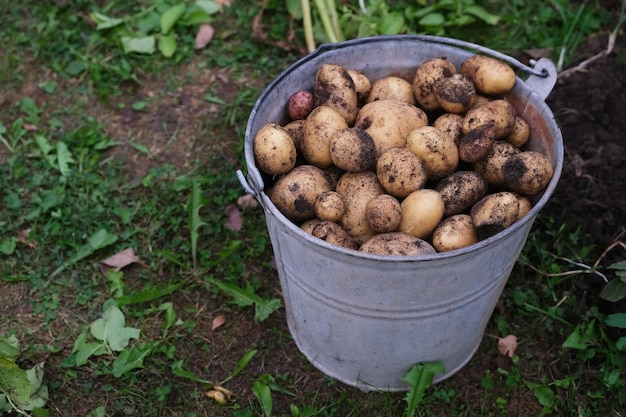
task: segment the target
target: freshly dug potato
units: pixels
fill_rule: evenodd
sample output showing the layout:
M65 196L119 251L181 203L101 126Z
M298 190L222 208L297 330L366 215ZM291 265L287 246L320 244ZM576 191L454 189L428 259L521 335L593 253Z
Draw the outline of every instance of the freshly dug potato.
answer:
M428 124L428 119L426 113L417 107L401 101L395 100L379 100L364 105L359 111L354 126L367 131L373 139L376 147L376 154L377 158L387 150L393 147L401 147L406 145L406 138L411 131L417 128Z
M515 121L511 132L503 139L517 148L520 148L527 143L530 137L530 127L526 121L520 116L516 116Z
M364 130L357 128L346 128L338 131L330 138L330 156L333 164L344 171L353 172L357 172L366 170L372 167L376 161L376 153L374 141L370 135Z
M292 138L296 147L296 151L299 152L301 147L301 144L303 140L303 130L304 120L295 120L290 122L283 126L283 127Z
M433 92L441 107L447 112L457 114L463 114L471 107L474 102L475 90L474 83L462 74L457 73L447 77L441 77L433 83Z
M436 254L436 250L427 242L421 239L402 232L390 232L378 234L362 244L359 250L365 252L374 254L398 256L423 255L432 255Z
M394 76L387 76L377 80L372 84L370 92L366 100L367 103L379 100L388 100L390 99L402 101L415 106L416 102L411 83L402 78Z
M453 216L445 218L437 227L433 233L433 247L439 252L445 252L461 248L476 243L478 239L473 225L471 216L466 214L458 214Z
M381 194L368 201L365 208L365 218L372 230L373 230L377 233L385 233L395 231L399 225L401 220L402 214L400 203L396 198L388 194Z
M334 245L356 250L358 246L347 232L337 223L330 221L322 221L314 226L311 233L312 235L329 243Z
M511 132L515 123L515 119L516 115L515 110L509 102L503 99L497 99L477 106L473 106L465 115L463 126L463 132L466 134L478 127L492 124L495 129L495 138L498 139L505 137Z
M282 213L290 220L297 223L306 221L315 217L315 202L318 195L331 190L330 184L325 174L317 167L310 165L301 165L296 167L286 174L280 177L268 192L269 197L279 210Z
M356 70L352 69L348 69L349 74L353 80L355 88L357 95L357 99L358 103L364 103L371 89L371 82L367 76L363 72Z
M436 191L432 189L421 189L415 191L407 196L401 203L402 215L399 231L401 231L422 239L428 237L437 226L442 219L444 214L444 203L440 194Z
M519 220L527 214L531 210L533 206L531 200L527 197L519 195L517 195L519 205L519 209L518 213L517 220Z
M451 216L462 213L466 211L487 194L488 188L487 182L481 175L474 171L457 171L442 179L437 184L434 189L439 192L444 203L444 216Z
M507 159L502 167L502 171L507 187L514 192L518 193L525 196L533 196L538 194L546 188L550 181L553 175L553 168L551 163L547 157L539 152L529 151L524 151L511 156Z
M460 138L458 145L459 159L468 163L473 163L481 160L487 157L492 148L496 138L494 125L491 123L476 127L465 134Z
M418 105L423 109L427 111L432 111L440 109L440 105L433 91L433 85L439 78L448 77L458 72L455 65L445 58L433 58L423 62L417 69L412 84L413 92Z
M310 91L306 90L300 90L291 95L287 102L287 113L291 120L302 120L306 118L313 109L313 95Z
M322 64L315 73L313 92L314 100L314 107L323 106L327 106L337 111L345 120L349 125L354 122L358 110L357 103L357 94L354 82L347 69L340 65L334 64Z
M429 180L438 180L450 174L456 170L459 162L459 152L453 138L435 127L431 126L423 126L410 132L407 138L406 147L421 159L424 163Z
M365 208L370 199L384 193L375 173L368 171L355 173L345 173L339 180L337 184L336 190L341 196L346 206L346 210L343 217L339 223L352 237L360 245L375 234L365 219Z
M445 113L433 120L432 126L442 131L452 137L457 147L463 134L462 127L464 117L462 115L451 113Z
M296 161L296 147L292 138L284 128L275 123L268 123L260 128L255 137L253 144L253 151L258 168L263 172L269 175L275 176L285 174L294 168Z
M488 95L501 95L511 90L516 82L516 78L514 70L507 64L497 59L481 55L475 55L466 59L462 64L460 69L460 73L469 78L475 84L476 88L480 93Z
M384 152L377 161L376 166L376 174L383 189L389 194L396 197L401 198L405 197L414 191L423 187L427 180L427 172L426 167L423 161L409 149L405 147L393 147Z
M472 168L482 176L491 187L498 190L503 190L506 186L506 184L502 170L505 161L511 156L521 151L504 140L496 140L493 144L491 150L485 158L472 164Z
M324 221L338 222L343 216L345 212L345 205L339 193L332 191L327 191L317 196L314 208L316 217L321 220Z
M479 240L487 238L505 229L514 223L518 219L519 206L518 197L513 193L505 191L487 195L473 206L470 212L472 222Z
M330 140L337 131L348 128L348 124L342 115L330 107L324 106L319 106L314 109L306 119L302 128L303 136L300 145L301 154L308 163L321 168L329 167L333 164L330 153Z
M314 219L307 220L300 224L300 228L304 231L309 234L312 234L313 229L317 224L321 222L321 220L316 218L312 218Z

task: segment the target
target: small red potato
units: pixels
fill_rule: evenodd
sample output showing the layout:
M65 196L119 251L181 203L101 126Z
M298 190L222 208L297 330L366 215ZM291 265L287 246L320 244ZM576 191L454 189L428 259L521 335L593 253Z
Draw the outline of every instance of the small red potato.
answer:
M289 116L292 120L301 120L306 118L313 109L313 95L310 91L306 90L300 90L289 97L287 104L287 112Z

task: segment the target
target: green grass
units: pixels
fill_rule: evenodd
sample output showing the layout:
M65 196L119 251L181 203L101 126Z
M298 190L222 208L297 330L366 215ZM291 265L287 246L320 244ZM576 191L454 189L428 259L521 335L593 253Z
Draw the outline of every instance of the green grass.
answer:
M226 211L244 194L234 172L243 166L242 141L247 117L261 89L298 56L304 45L303 32L295 19L293 48L286 51L281 43L289 29L281 0L267 1L262 21L266 39L252 38L251 22L262 9L259 3L248 7L238 3L214 17L216 36L207 49L194 51L192 27L177 27L179 44L172 58L124 53L115 32L97 31L87 18L94 10L114 16L134 16L148 9L152 2L101 2L82 0L66 6L40 2L3 3L3 24L0 30L0 82L3 94L0 104L0 292L1 296L0 353L15 352L15 364L24 371L44 362L41 383L48 391L35 390L42 406L55 416L69 415L286 416L401 416L407 408L403 393L360 393L319 373L298 352L287 329L262 208L240 209L244 227L240 232L228 229ZM593 261L581 235L567 226L558 226L552 218L539 220L506 289L502 309L494 315L486 332L490 335L516 334L523 341L518 356L496 367L492 361L497 339L488 336L462 375L428 389L416 416L501 415L526 410L527 415L618 415L624 377L623 340L615 337L618 327L597 309L580 309L581 295L575 284L580 275L567 273ZM576 46L574 33L591 34L606 24L605 15L576 10L560 0L559 7L506 2L500 11L502 39L515 39L514 43L488 45L499 49ZM100 262L131 247L140 261L103 275ZM446 34L485 43L472 24L438 28ZM122 342L86 330L94 323L102 322L128 335ZM221 384L234 394L222 406L205 394ZM111 319L111 305L119 308L125 323ZM379 13L392 13L399 3L390 1ZM22 410L29 415L46 415L43 410ZM221 315L224 323L212 328Z

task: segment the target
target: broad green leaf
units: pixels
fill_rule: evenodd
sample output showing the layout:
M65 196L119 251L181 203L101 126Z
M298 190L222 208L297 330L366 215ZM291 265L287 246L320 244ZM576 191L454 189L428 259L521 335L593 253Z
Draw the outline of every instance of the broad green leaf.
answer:
M162 14L160 19L161 31L164 34L168 34L176 23L183 15L187 6L183 3L171 7Z
M140 330L135 328L125 327L125 319L123 314L117 306L110 306L104 313L102 318L95 320L91 325L90 331L93 337L106 343L111 350L116 351L121 351L128 346L130 339L137 339L140 334Z
M611 302L616 302L626 298L626 283L619 278L614 278L607 283L602 289L599 295L600 298Z
M170 294L182 287L185 283L184 281L177 283L169 283L162 287L151 287L134 294L128 294L115 299L115 303L120 307L132 304L137 304L152 301L161 298Z
M10 336L6 337L0 336L0 358L4 358L9 360L13 362L20 356L19 342L14 334Z
M103 406L99 406L86 416L87 417L106 417L106 408Z
M110 283L110 291L113 297L116 298L120 297L124 295L124 290L125 286L123 280L122 282L123 272L121 271L109 270L107 274L107 278Z
M67 176L70 172L69 165L75 162L67 146L64 142L58 142L56 146L57 152L57 158L58 168L63 176Z
M221 7L220 5L215 2L211 0L196 0L194 4L196 6L200 8L206 13L210 15L214 14L220 11Z
M130 349L126 349L121 352L116 359L113 364L112 372L114 376L118 378L120 377L129 371L138 368L142 368L144 365L143 360L151 354L158 342L150 342L152 343L147 343L139 347L131 347Z
M272 416L273 402L270 387L258 380L253 382L252 392L257 399L265 416L270 417Z
M126 36L122 36L120 39L124 52L127 53L154 54L156 45L156 40L154 36L150 36L138 37L138 38Z
M46 409L42 408L36 408L31 411L31 417L52 417L51 413Z
M465 13L472 15L480 19L486 23L490 25L495 25L500 21L500 17L492 14L486 11L483 7L476 5L470 5L464 8Z
M69 75L71 76L75 76L85 71L88 67L84 62L74 60L69 63L65 68L65 72Z
M123 19L119 18L111 18L103 14L96 12L92 12L89 16L93 21L97 23L96 30L102 30L111 28L119 25L123 23Z
M209 23L213 20L212 16L208 14L203 10L199 8L194 9L196 10L189 10L186 14L183 19L180 20L180 23L189 26L193 26L198 25L204 23Z
M297 20L301 20L303 17L302 0L285 0L287 10L291 16Z
M256 302L255 307L255 321L263 321L269 317L272 313L280 308L282 304L280 300L281 299L274 298L266 300L261 299Z
M439 13L431 13L421 18L418 23L422 26L440 26L444 24L446 20L445 16L443 14Z
M615 313L607 316L606 319L605 323L609 326L624 329L626 329L626 313Z
M35 135L35 141L37 144L42 155L50 164L54 166L54 157L51 157L50 155L54 148L44 136L40 135Z
M7 359L0 357L0 391L5 392L13 402L21 406L27 402L31 395L31 386L25 371L21 369L13 362Z
M618 339L615 346L620 351L626 351L626 336L623 336Z
M89 246L95 251L106 247L116 242L118 238L117 235L109 233L104 229L100 229L93 234L89 237L88 242Z
M196 382L208 384L212 384L212 382L208 380L203 379L197 376L193 373L182 368L182 359L173 363L171 367L172 373L177 376Z
M176 37L175 33L171 33L167 34L163 34L159 36L158 43L158 48L161 53L164 57L169 58L173 56L176 50L177 45L176 44Z
M104 343L92 342L86 342L80 349L75 352L75 366L81 366L86 364L88 360L91 356L97 356L102 355L107 353Z
M238 375L245 368L255 355L257 352L257 350L251 350L246 352L238 362L236 367L226 379L218 385L222 385L226 382Z
M173 303L171 302L167 302L165 303L164 303L159 306L159 310L164 311L165 313L165 321L163 325L163 329L166 330L170 329L175 323L176 321L176 315L173 307Z
M402 14L398 13L389 13L382 16L379 22L380 33L383 35L394 35L400 33L404 27L405 23Z
M547 386L527 381L524 382L527 386L533 393L541 405L545 407L551 408L554 404L556 396L554 392Z
M439 362L430 362L426 363L422 363L412 366L402 379L402 381L406 382L412 387L406 395L404 399L406 401L407 405L404 416L406 417L410 417L414 416L417 407L422 401L425 392L431 385L435 375L439 373L444 373L445 369L443 363Z
M609 267L608 265L608 269L612 269L616 270L616 275L624 282L626 282L626 259L625 261L621 261L610 265Z
M236 305L242 307L246 307L252 305L259 300L259 296L255 293L253 288L248 285L245 290L233 284L221 282L214 279L213 283L221 290L225 293L233 298Z
M31 385L31 392L34 393L41 388L44 375L44 363L42 362L35 365L31 368L26 371L27 377Z
M7 238L0 241L0 253L4 254L5 255L12 255L14 252L17 246L17 240L14 238ZM0 353L1 355L1 350Z
M595 324L595 320L592 320L587 327L583 333L581 330L581 324L577 325L573 332L570 334L561 347L566 348L584 350L593 344L593 336Z
M28 411L39 410L43 409L48 401L49 397L48 389L46 385L41 385L36 391L32 393L30 399L29 397L28 403L23 405L22 408Z

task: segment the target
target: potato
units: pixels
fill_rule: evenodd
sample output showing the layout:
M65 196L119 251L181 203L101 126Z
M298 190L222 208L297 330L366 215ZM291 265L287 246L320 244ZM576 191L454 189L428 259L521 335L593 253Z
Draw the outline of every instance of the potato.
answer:
M366 103L379 100L388 100L390 99L402 101L412 105L416 105L416 101L413 92L411 83L402 78L394 76L387 76L377 80L372 84L370 92L366 100Z
M338 112L345 120L349 125L354 122L358 110L357 103L357 95L354 82L347 69L340 65L327 63L320 66L316 72L314 79L313 95L314 97L314 107L323 106L327 106Z
M472 163L485 159L491 150L496 139L495 129L493 124L486 124L477 127L470 131L461 138L458 145L459 159L465 162Z
M493 144L491 150L485 158L472 164L472 168L482 176L491 187L498 190L503 190L507 187L502 170L504 163L510 156L520 152L520 150L504 140L496 140Z
M300 224L300 228L304 231L309 234L313 234L312 233L313 228L318 224L322 220L315 218L304 221Z
M306 90L300 90L291 95L287 102L287 113L289 117L293 120L301 120L306 118L313 109L313 95L310 91Z
M551 163L547 157L539 152L531 151L524 151L511 156L507 159L502 167L502 171L507 187L512 191L525 196L533 196L538 194L546 188L550 181L553 175L553 168Z
M433 58L424 62L418 67L414 76L412 84L413 92L419 107L427 111L432 111L440 109L440 105L433 91L433 84L440 78L445 76L448 77L458 72L453 63L445 58Z
M400 224L402 213L400 203L396 198L388 194L381 194L368 201L365 208L365 218L371 229L378 233L385 233L395 231Z
M435 249L427 242L421 239L402 232L390 232L378 234L362 244L359 249L361 251L374 254L398 256L425 255L432 255L436 254Z
M356 70L352 69L348 69L348 72L352 79L354 83L357 95L357 99L358 103L364 103L371 89L371 82L367 76L363 72Z
M358 249L358 245L354 241L350 235L337 223L330 221L322 221L313 227L311 234L315 237L334 245L356 250Z
M460 73L467 77L475 84L476 88L480 93L488 95L501 95L511 90L516 82L516 78L514 70L507 64L495 58L479 55L475 55L466 59L462 64L460 68Z
M443 200L438 192L432 189L421 189L415 191L407 196L401 203L402 217L398 230L422 239L428 237L433 231L442 219L444 214L444 204Z
M330 140L337 131L348 128L348 124L342 115L330 107L324 106L319 106L312 111L305 121L302 128L303 134L300 150L302 155L307 162L318 167L323 168L333 165L330 153Z
M296 147L296 151L299 152L301 148L301 144L303 140L303 130L304 120L295 120L290 122L283 126L283 127L292 138Z
M292 221L297 223L306 221L315 217L315 202L318 195L331 190L329 182L325 174L317 167L310 165L300 165L278 179L272 188L268 191L268 195L271 201L275 204L279 211Z
M503 139L517 148L520 148L527 143L530 137L530 127L526 121L522 117L516 116L515 121L513 127L508 135Z
M346 208L344 215L339 223L352 237L360 245L375 234L365 219L365 208L370 199L384 193L375 173L368 171L355 173L345 173L339 180L337 184L336 190L341 196L345 204Z
M347 128L336 131L330 140L330 156L333 164L344 171L353 172L357 172L366 170L372 167L376 161L376 154L374 141L370 135L364 130L357 128Z
M263 172L269 175L275 176L285 174L294 168L296 161L296 147L294 141L286 130L276 123L268 123L260 128L255 137L253 144L253 151L258 168Z
M444 219L437 227L434 231L432 239L433 247L439 252L444 252L462 248L478 242L478 239L473 225L471 216L466 214L458 214Z
M487 238L505 229L511 225L517 220L519 209L519 204L517 196L513 193L504 191L487 195L476 203L472 208L470 212L472 223L476 231L476 234L479 240Z
M423 126L412 131L408 134L406 147L421 159L424 163L429 180L438 180L450 174L456 170L459 162L459 152L453 138L442 131L432 126Z
M406 145L406 138L411 131L417 128L428 124L428 118L424 111L407 103L395 100L378 100L364 105L359 111L354 126L364 130L369 133L374 141L376 148L376 155L378 159L385 151L393 147L401 147Z
M474 101L475 91L474 84L466 77L459 73L446 77L441 77L433 83L433 92L441 107L448 112L458 114L463 114L471 107Z
M474 171L457 171L439 181L435 187L435 191L439 192L444 203L444 215L446 217L462 213L466 211L487 194L488 188L487 182L481 175Z
M376 164L376 174L383 189L388 193L393 196L401 198L405 197L414 191L423 187L427 180L427 171L424 162L410 150L405 147L395 147L387 150L381 155Z
M519 220L525 216L531 210L533 206L531 200L527 197L519 195L516 195L518 199L519 206L519 210L518 213L517 220Z
M463 132L466 134L478 127L493 124L495 131L495 139L503 138L511 132L515 123L515 119L516 115L513 106L507 101L503 99L497 99L477 106L473 106L465 115L463 126Z
M464 117L462 115L451 113L445 113L433 120L432 126L442 131L452 137L457 147L463 134L462 127Z
M345 212L345 205L343 200L337 192L333 191L327 191L317 196L314 207L316 217L321 220L324 221L338 222L343 216Z

